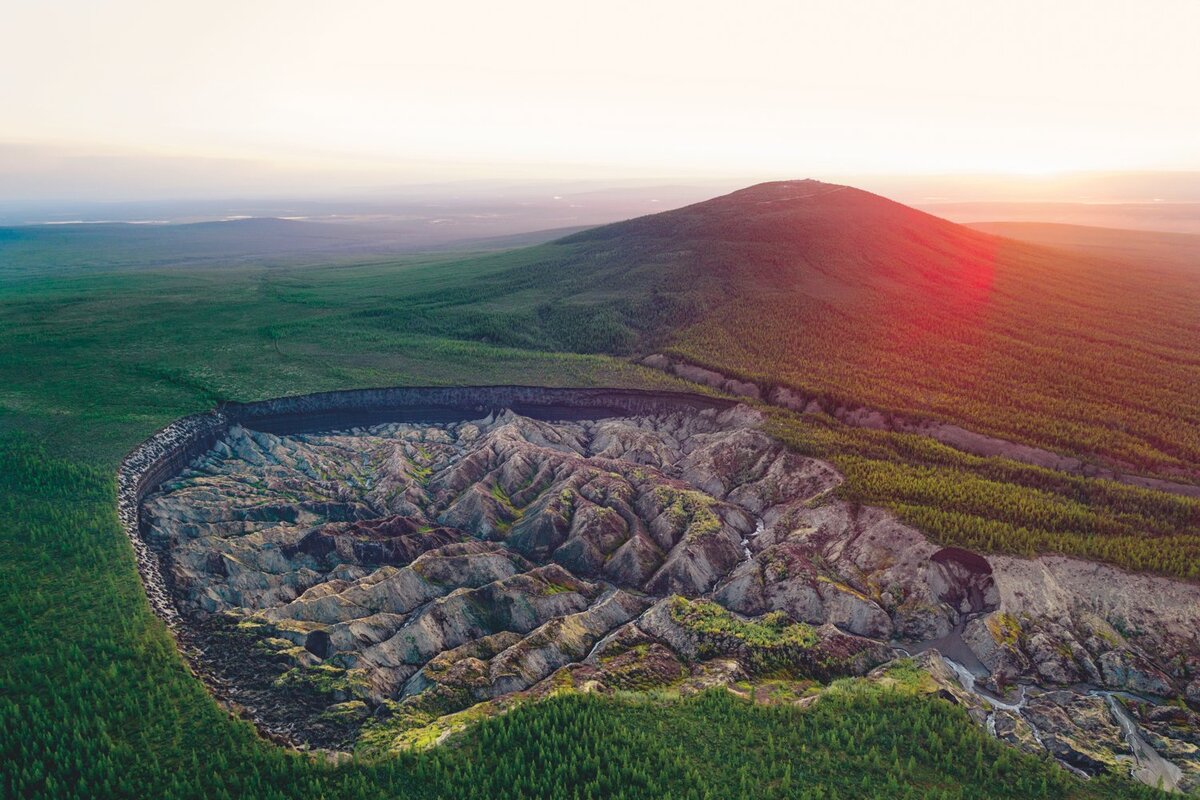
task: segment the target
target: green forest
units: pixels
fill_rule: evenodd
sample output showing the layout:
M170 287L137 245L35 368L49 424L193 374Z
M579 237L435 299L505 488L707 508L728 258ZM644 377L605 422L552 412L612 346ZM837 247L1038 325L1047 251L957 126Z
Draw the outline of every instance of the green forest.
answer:
M570 352L593 349L562 334L553 347L522 347L513 335L538 318L547 330L608 330L603 316L539 311L550 298L531 281L512 286L529 308L525 319L497 309L488 285L517 269L527 256L427 257L324 264L291 263L72 271L56 268L53 253L38 253L0 285L0 613L6 621L0 643L0 795L5 797L354 798L394 797L593 798L1137 797L1155 794L1116 777L1082 782L1057 767L998 744L950 703L898 688L839 683L808 709L755 705L720 690L685 699L660 695L562 696L482 723L429 752L334 764L272 745L220 707L188 670L142 594L131 547L116 522L114 471L124 453L172 419L217 403L355 386L498 383L696 388L613 356ZM847 429L830 420L773 412L773 431L803 452L831 457L846 474L848 497L890 506L937 538L989 550L1073 552L1167 574L1195 577L1198 508L1194 501L1046 472L996 459L978 459L911 437ZM440 303L456 310L435 327L432 320Z

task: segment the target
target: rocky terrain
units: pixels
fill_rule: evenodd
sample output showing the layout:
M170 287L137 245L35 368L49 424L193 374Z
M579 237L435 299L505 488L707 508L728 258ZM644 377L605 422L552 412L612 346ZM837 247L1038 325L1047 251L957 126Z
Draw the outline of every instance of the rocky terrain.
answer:
M1031 465L1093 478L1100 478L1184 496L1200 497L1200 485L1167 480L1133 473L1026 444L981 434L950 423L905 416L858 405L839 404L815 395L808 395L783 385L768 386L734 377L656 352L639 360L641 364L735 396L748 398L802 413L824 413L846 425L926 436L963 452L988 457L996 456Z
M215 679L266 728L313 747L384 749L429 743L477 715L567 687L598 691L696 687L788 680L819 694L819 683L845 675L886 676L889 662L911 654L928 672L931 690L960 703L996 736L1089 775L1112 767L1172 789L1200 784L1200 587L1061 557L1027 560L939 547L883 510L846 504L835 495L841 478L830 465L792 453L760 431L758 413L742 408L552 423L507 412L472 421L433 424L397 423L317 435L282 436L236 427L142 505L143 531L163 559L169 590Z

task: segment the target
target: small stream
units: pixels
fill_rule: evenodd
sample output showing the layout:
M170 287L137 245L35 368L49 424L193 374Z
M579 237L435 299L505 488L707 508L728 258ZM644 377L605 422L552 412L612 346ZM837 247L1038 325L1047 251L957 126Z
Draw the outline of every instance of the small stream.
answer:
M1015 703L1010 703L976 687L976 675L964 666L950 658L943 656L945 662L955 674L964 689L990 705L993 709L988 715L986 722L986 729L993 737L997 736L995 719L996 709L1008 711L1016 715L1027 723L1035 740L1040 746L1045 746L1039 729L1022 713L1027 700L1027 685L1020 684L1018 697ZM1073 772L1087 777L1086 773L1060 760L1063 765Z
M1182 772L1179 767L1164 758L1143 738L1137 725L1117 698L1117 693L1093 689L1089 694L1104 697L1112 714L1117 721L1133 754L1136 766L1132 771L1133 777L1150 786L1157 786L1161 783L1161 789L1173 792L1179 791L1178 784L1182 777Z
M743 549L744 557L744 562L752 559L753 555L749 547L751 537L755 538L762 534L765 530L765 521L760 517L756 517L756 529L750 534L749 538L742 538L740 543Z
M1104 697L1112 716L1120 728L1130 749L1135 765L1131 771L1132 777L1148 786L1159 786L1168 792L1176 792L1182 776L1180 768L1164 758L1143 738L1137 725L1117 698L1118 692L1093 689L1087 693L1092 696ZM1045 747L1040 730L1023 712L1027 699L1027 686L1022 684L1015 702L1004 701L976 687L977 675L965 666L949 657L943 656L943 660L954 673L963 689L990 705L994 709L987 715L986 728L989 734L996 736L996 709L1004 710L1016 715L1028 724L1035 741ZM1060 759L1055 759L1072 773L1085 778L1090 777L1087 773Z

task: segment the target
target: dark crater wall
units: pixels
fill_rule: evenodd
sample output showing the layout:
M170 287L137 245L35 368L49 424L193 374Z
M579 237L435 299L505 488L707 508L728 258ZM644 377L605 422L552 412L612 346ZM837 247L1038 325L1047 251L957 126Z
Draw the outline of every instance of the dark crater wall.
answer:
M510 409L521 415L544 420L572 420L659 414L682 410L725 409L736 405L735 401L695 394L616 389L560 388L515 386L490 386L486 387L401 387L331 392L288 397L246 404L229 403L221 409L231 422L266 432L281 434L367 426L391 422L447 422L468 419L503 409Z
M539 420L572 420L668 413L681 410L726 409L736 405L735 401L696 394L612 388L566 388L519 386L478 386L470 387L397 387L336 391L284 397L248 403L227 403L210 412L181 417L132 450L118 468L118 516L136 552L138 569L152 607L179 638L182 634L159 556L143 536L139 509L143 499L208 449L235 424L267 432L283 434L369 426L389 422L448 422L474 418L505 408ZM181 639L181 646L187 654L187 642Z

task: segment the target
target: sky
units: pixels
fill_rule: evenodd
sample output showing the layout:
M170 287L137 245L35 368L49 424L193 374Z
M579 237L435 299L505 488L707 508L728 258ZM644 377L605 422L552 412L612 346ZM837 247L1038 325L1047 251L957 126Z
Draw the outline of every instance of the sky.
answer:
M1086 171L1200 171L1200 3L1195 0L1005 0L877 0L703 3L699 0L583 2L374 2L90 0L1 0L4 22L0 43L0 198L88 194L123 199L173 191L281 192L474 179L717 179L859 175L1040 175Z

